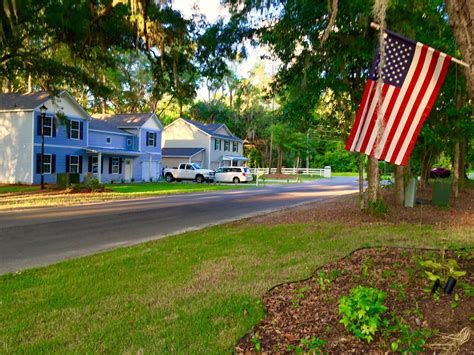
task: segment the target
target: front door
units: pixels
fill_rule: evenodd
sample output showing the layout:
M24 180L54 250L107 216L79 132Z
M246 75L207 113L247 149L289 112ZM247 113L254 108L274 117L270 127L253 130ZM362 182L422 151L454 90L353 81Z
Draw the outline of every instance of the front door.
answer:
M132 160L130 159L125 159L125 177L124 175L125 180L130 181L132 178Z

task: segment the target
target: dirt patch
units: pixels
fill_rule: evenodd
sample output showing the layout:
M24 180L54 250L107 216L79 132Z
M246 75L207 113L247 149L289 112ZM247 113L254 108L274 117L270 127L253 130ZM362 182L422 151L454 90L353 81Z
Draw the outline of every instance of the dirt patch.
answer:
M474 227L474 189L467 189L456 199L451 199L449 207L445 208L429 205L418 205L413 208L405 208L396 205L392 190L384 191L384 199L388 208L388 213L381 215L370 215L360 210L358 206L358 196L355 194L310 204L293 209L254 218L235 223L275 225L280 224L292 224L326 222L339 222L348 225L359 225L380 222L395 224L406 223L451 227L455 226ZM417 192L417 198L431 199L431 189Z
M234 348L237 353L256 352L258 347L262 352L294 352L300 350L307 351L320 340L325 344L316 349L333 354L348 353L385 353L389 351L393 342L403 338L403 334L378 331L370 344L357 338L348 332L340 322L341 316L338 311L339 299L350 293L351 288L361 285L381 289L386 293L385 305L388 309L381 317L392 320L395 315L401 322L409 327L407 332L410 342L418 341L415 334L426 334L418 338L425 340L427 345L420 343L427 353L432 353L431 344L440 342L440 333L452 334L459 332L465 327L470 327L474 331L474 254L473 250L447 254L449 258L456 258L461 268L468 274L460 279L455 289L457 296L440 294L438 300L430 294L432 282L427 279L423 269L418 262L422 260L437 260L439 256L438 252L397 249L364 249L355 252L348 257L327 265L317 270L310 279L299 282L283 284L272 289L264 296L263 301L267 314L264 320L238 342ZM460 353L474 353L474 334L471 334L471 340L461 346ZM403 350L402 343L399 350Z

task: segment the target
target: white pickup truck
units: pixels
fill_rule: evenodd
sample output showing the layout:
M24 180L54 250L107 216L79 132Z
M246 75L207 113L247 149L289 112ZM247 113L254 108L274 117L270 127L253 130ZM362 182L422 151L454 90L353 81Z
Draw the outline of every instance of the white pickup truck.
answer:
M202 169L198 164L194 163L182 163L176 168L168 168L164 169L164 177L167 182L186 180L194 180L199 183L206 181L210 182L214 180L215 174L213 170L206 169Z

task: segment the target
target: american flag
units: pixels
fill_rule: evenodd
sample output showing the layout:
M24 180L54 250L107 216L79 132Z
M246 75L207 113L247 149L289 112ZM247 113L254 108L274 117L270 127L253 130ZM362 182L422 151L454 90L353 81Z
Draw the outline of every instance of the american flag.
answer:
M353 128L346 144L346 150L360 152L397 165L406 165L423 123L430 111L437 97L447 72L451 57L421 43L410 40L390 31L385 32L385 64L382 69L383 85L377 85L378 77L378 68L380 61L380 54L378 50L373 62ZM381 90L381 99L379 95Z

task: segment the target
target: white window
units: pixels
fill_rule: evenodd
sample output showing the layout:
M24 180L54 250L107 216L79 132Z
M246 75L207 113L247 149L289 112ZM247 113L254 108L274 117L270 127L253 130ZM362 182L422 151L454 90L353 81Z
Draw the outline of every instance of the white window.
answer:
M225 141L224 144L224 151L230 151L230 141Z
M129 138L127 140L127 146L131 146L132 144L132 140L133 139Z
M110 159L112 159L112 174L119 174L120 168L120 162L119 158L115 157L114 157Z
M79 121L70 120L70 138L73 139L78 140L80 136L80 125Z
M44 136L51 137L52 137L52 117L45 116L43 119L43 132Z
M79 171L79 156L70 156L70 172L73 173L78 173Z
M149 132L147 132L147 146L155 146L155 133Z
M44 174L51 174L52 170L52 155L50 154L44 154L43 159L43 170Z
M233 152L237 152L238 150L238 143L237 142L233 142Z
M89 157L90 160L91 158L91 172L94 173L98 173L98 157Z
M106 139L106 143L109 144L111 144L111 137L107 137Z

